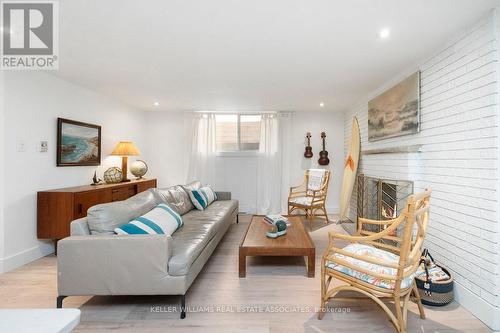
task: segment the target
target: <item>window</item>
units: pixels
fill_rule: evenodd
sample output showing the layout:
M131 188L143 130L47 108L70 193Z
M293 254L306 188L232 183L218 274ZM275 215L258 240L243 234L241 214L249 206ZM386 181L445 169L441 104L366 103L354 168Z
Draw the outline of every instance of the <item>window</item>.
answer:
M260 133L260 127L261 115L230 114L220 114L216 116L216 130L217 152L224 152L250 151L259 149Z

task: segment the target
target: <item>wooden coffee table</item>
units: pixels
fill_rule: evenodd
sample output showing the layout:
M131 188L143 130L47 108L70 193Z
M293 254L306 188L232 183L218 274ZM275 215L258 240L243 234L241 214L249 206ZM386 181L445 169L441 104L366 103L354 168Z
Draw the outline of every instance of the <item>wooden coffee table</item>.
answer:
M263 222L263 216L253 216L252 220L239 248L239 278L246 277L246 256L303 256L307 257L307 275L311 278L315 276L315 246L304 226L300 218L295 216L287 217L292 224L288 227L286 235L274 239L266 237L266 232L270 230L270 226Z

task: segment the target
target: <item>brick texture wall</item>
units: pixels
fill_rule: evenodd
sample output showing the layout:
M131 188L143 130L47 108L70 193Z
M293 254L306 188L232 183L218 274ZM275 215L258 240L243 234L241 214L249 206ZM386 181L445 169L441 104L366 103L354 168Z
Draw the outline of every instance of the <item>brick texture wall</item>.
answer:
M364 101L345 114L345 150L350 138L352 116L357 116L360 125L362 150L420 144L424 145L422 153L369 155L362 156L360 172L371 176L413 180L416 192L428 187L433 187L432 208L426 245L438 260L446 264L452 271L459 284L492 306L499 306L498 289L498 184L498 119L499 115L498 100L498 42L496 38L496 15L491 15L464 31L456 38L419 66L380 88ZM393 85L418 68L421 72L421 130L418 134L369 143L367 133L367 101ZM351 200L350 218L355 219L356 195L355 191Z

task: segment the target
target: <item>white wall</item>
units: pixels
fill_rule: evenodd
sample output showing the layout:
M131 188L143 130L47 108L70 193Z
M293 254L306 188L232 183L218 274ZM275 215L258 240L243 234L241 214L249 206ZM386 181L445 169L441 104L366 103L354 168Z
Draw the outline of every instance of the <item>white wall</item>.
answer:
M295 112L293 123L291 149L291 164L283 167L289 168L291 183L299 185L302 180L305 168L317 167L318 154L321 149L320 131L325 131L327 135L327 147L331 162L329 167L333 172L327 205L331 213L338 213L338 204L344 157L343 150L343 124L344 116L341 112L325 111L314 112ZM159 186L165 187L185 182L187 164L185 160L185 152L188 147L183 112L152 112L146 114L147 130L147 154L149 158L148 162L152 174L159 179ZM256 187L257 167L256 158L251 156L222 156L217 158L217 166L216 185L218 189L231 191L234 197L240 201L240 211L255 212L257 191ZM308 131L313 134L312 143L315 156L311 159L305 159L303 155L305 147L305 136Z
M3 211L4 199L4 166L5 162L4 149L4 134L5 129L4 124L4 100L5 102L4 93L4 72L0 70L0 273L3 272L3 262L5 242L4 225L4 215Z
M370 155L361 156L360 172L372 176L414 180L415 191L420 191L427 187L432 187L431 214L426 244L436 259L451 268L456 280L456 299L463 305L492 328L500 330L499 291L498 213L498 148L499 124L498 85L498 39L494 27L499 22L497 16L492 15L465 30L433 56L384 85L345 115L345 150L349 141L352 116L356 116L360 122L362 150L387 147L423 144L423 153ZM367 101L418 69L421 69L421 130L419 134L369 143L367 139ZM356 196L355 192L351 201L350 217L355 218Z
M9 193L4 199L4 232L5 238L3 258L4 270L9 270L53 252L52 242L38 240L36 236L36 191L90 183L95 167L56 167L56 139L57 117L67 118L102 125L102 155L104 163L99 169L99 173L111 164L120 166L120 159L115 157L107 157L118 141L129 139L136 143L139 149L144 149L145 145L144 137L145 127L144 116L142 112L81 87L41 72L5 72L5 130L2 134L5 141L4 187ZM40 140L48 140L49 150L46 154L36 151ZM18 152L18 146L21 141L26 145L26 152Z
M147 130L145 134L145 138L146 144L144 148L144 153L149 157L146 161L149 167L148 176L158 178L158 187L167 187L172 185L181 184L185 182L186 173L185 152L188 147L186 141L189 136L185 131L183 112L146 112L144 115Z
M239 201L239 208L241 212L256 213L257 183L257 158L254 156L225 156L223 157L217 157L216 164L217 169L216 176L216 187L224 191L231 191L233 198L240 200Z
M332 178L330 181L329 193L327 203L328 213L339 213L340 190L343 173L344 155L343 147L344 127L343 129L344 115L340 112L330 111L326 111L308 112L297 112L295 116L293 127L292 150L292 161L290 166L291 186L300 184L304 176L304 170L311 168L316 168L320 167L317 162L319 157L319 153L322 149L320 133L326 131L326 149L329 153L330 164L326 167L332 172ZM306 143L305 137L307 132L312 132L311 144L314 156L310 159L303 158L305 149Z

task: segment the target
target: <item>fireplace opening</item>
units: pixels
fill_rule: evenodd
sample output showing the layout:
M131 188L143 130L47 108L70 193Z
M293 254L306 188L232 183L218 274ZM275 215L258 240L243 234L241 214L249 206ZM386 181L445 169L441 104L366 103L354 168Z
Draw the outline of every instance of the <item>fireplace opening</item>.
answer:
M367 176L360 174L357 178L357 216L364 218L376 220L388 220L396 218L402 211L409 196L413 194L414 188L413 181L403 180L385 179ZM386 226L382 225L364 225L363 230L374 232L381 232ZM393 237L399 235L399 229L393 233Z

